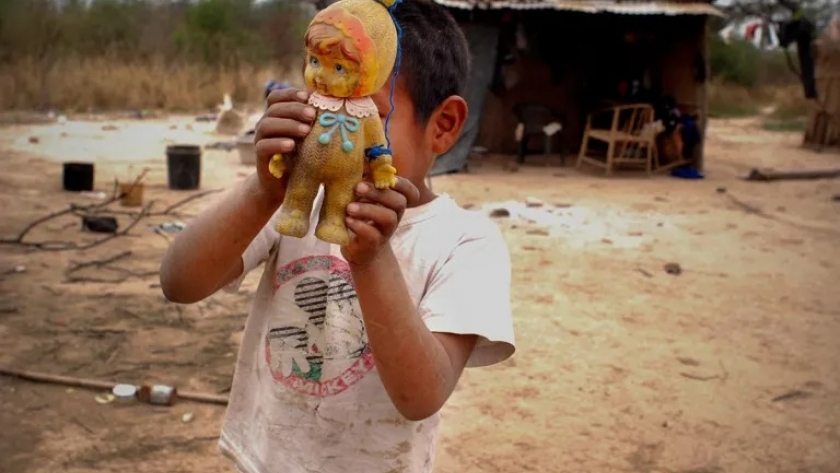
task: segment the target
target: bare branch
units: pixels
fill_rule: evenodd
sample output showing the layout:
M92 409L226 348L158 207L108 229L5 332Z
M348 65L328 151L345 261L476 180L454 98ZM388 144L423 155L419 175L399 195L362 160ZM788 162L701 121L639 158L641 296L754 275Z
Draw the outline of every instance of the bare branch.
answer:
M224 189L212 189L196 193L178 201L161 211L155 212L150 211L156 201L151 201L138 213L129 213L134 219L124 229L91 242L84 244L79 244L74 242L49 240L48 241L32 242L24 241L24 237L34 228L39 225L64 215L73 214L82 216L94 214L102 215L112 213L120 213L119 211L107 210L106 206L116 201L129 192L139 181L142 175L129 189L126 193L115 195L111 198L103 202L87 206L80 206L72 204L67 208L39 218L27 225L15 238L7 239L0 239L0 244L8 244L34 248L47 251L84 250L89 249L118 237L127 235L142 219L153 216L171 216L177 214L173 211L188 203L208 195L222 191Z

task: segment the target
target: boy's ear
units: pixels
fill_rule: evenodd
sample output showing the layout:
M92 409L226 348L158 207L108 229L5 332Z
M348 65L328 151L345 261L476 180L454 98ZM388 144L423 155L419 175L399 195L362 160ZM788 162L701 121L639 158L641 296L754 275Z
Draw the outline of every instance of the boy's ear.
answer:
M428 123L431 136L432 152L436 155L444 154L452 147L459 137L469 113L466 101L461 96L453 95L444 100L431 116Z

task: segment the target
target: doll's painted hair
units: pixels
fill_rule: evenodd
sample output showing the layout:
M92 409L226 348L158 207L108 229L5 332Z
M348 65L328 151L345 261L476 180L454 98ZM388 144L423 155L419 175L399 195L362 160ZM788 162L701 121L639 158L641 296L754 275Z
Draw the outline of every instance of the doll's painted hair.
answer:
M342 56L357 63L361 63L361 58L359 52L355 47L353 43L353 39L347 36L340 30L325 24L315 24L307 30L305 38L305 46L319 54L328 54L336 48L338 48Z

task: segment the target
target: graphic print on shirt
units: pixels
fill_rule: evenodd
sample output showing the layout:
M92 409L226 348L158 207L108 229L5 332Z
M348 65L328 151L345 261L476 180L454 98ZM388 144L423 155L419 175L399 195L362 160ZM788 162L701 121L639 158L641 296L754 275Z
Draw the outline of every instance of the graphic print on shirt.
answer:
M332 396L342 392L363 378L374 366L358 301L348 264L339 258L324 255L306 257L290 263L278 269L275 280L274 307L266 335L266 359L273 378L294 390L316 397Z

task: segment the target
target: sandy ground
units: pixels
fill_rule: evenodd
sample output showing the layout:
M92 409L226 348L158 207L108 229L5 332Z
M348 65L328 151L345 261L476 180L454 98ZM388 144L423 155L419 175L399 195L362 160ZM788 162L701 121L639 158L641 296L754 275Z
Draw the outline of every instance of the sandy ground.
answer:
M471 173L434 178L434 188L478 209L491 202L539 197L546 205L500 219L514 262L513 301L519 351L513 359L497 367L468 371L446 409L436 472L453 472L826 473L840 471L840 203L840 180L759 183L740 180L753 166L791 169L840 167L840 155L799 150L797 134L763 132L753 120L711 122L706 180L692 181L630 174L613 178L546 165L537 158L514 173L503 170L498 159L471 163ZM258 274L253 273L240 294L220 294L191 307L166 303L157 284L156 270L168 241L150 226L186 220L214 197L209 196L177 209L180 214L148 216L126 235L83 251L49 251L9 244L0 246L0 366L134 383L168 383L184 389L223 394L230 385L235 350ZM95 392L0 378L0 472L232 472L216 448L223 407L183 402L172 407L96 403ZM31 220L74 203L95 204L94 198L61 192L61 160L96 160L96 190L110 192L114 176L126 179L148 165L146 198L157 200L153 212L192 194L166 190L164 146L176 142L206 143L221 140L188 116L160 120L87 122L0 128L2 237L13 237ZM202 189L222 188L250 173L233 152L205 151ZM79 217L63 216L31 231L25 241L59 240L85 243L102 236L79 231ZM67 271L79 263L112 257L126 251L131 255L110 265ZM131 223L133 210L114 205L122 228ZM664 271L666 263L679 263L679 276Z

